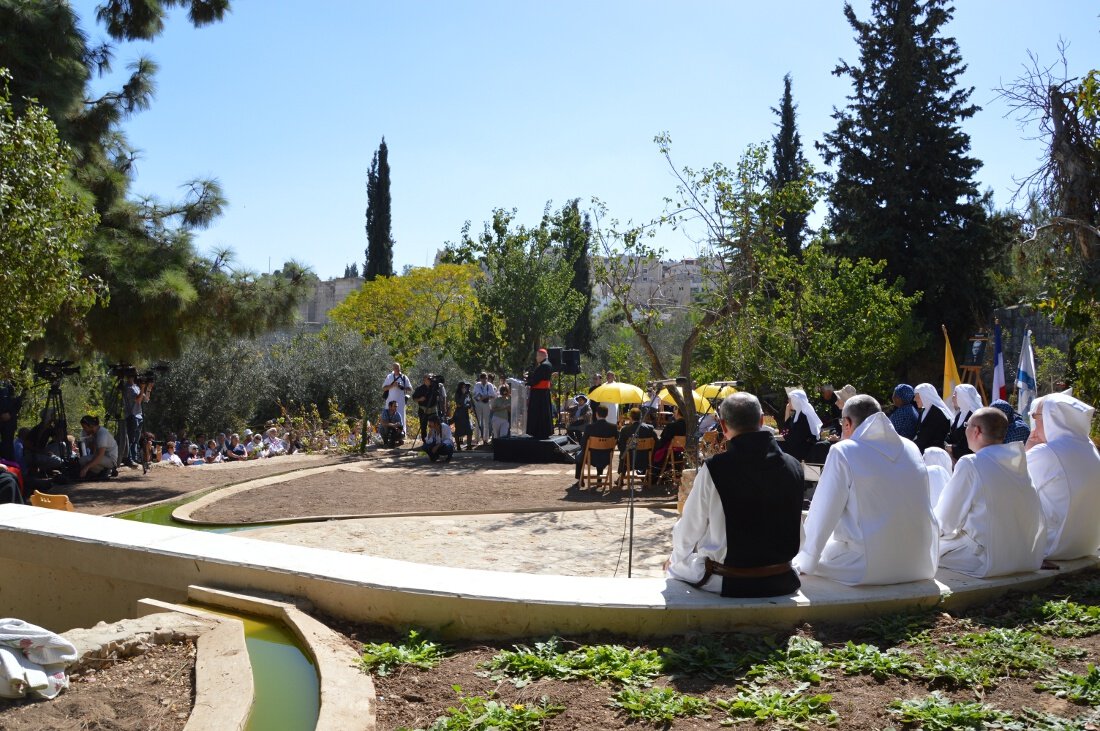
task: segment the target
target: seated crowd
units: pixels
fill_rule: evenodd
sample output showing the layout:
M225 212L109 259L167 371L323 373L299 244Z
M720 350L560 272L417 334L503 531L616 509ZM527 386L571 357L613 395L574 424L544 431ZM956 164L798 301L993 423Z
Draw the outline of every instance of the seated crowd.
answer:
M1056 567L1045 562L1095 556L1100 545L1100 453L1089 437L1094 408L1067 394L1056 393L1036 399L1031 406L1032 430L1006 401L983 407L973 387L957 387L948 406L928 383L913 388L902 383L893 391L894 411L886 416L875 399L847 387L834 396L838 433L829 438L830 424L821 424L800 390L791 392L787 432L779 437L765 425L760 402L751 394L739 393L722 400L717 417L727 448L701 465L673 533L673 550L665 565L667 576L725 596L754 597L793 594L800 586L799 575L813 575L848 585L881 585L933 579L939 568L983 578ZM804 487L802 463L783 444L792 437L809 442L819 428L829 449L799 539ZM791 429L792 419L806 418L806 429Z

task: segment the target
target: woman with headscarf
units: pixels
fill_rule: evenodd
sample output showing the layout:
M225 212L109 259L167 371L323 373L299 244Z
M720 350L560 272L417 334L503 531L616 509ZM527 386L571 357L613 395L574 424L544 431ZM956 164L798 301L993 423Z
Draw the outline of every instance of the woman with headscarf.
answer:
M933 385L929 383L921 383L914 388L916 405L921 409L920 420L917 433L914 440L922 454L926 448L933 446L943 448L955 413L946 405Z
M804 390L797 388L788 392L787 417L783 427L784 438L780 445L783 451L801 461L805 461L816 444L822 427L822 422L811 406Z
M953 390L951 400L954 411L946 442L949 447L947 451L956 462L961 457L972 452L967 442L966 431L966 426L971 414L982 407L981 397L974 386L969 384L959 384Z
M893 391L892 400L894 407L893 411L889 414L889 418L897 433L904 438L915 439L920 421L920 415L913 403L915 396L915 391L911 385L903 383L897 385Z
M1020 442L1027 442L1031 432L1030 428L1023 419L1007 401L999 399L992 401L990 406L999 410L1004 413L1009 422L1009 426L1003 443Z
M1089 437L1095 411L1093 407L1071 396L1059 392L1034 400L1031 411L1034 427L1027 443L1026 455L1028 472L1039 497L1046 525L1046 557L1052 559L1070 559L1094 555L1100 542L1100 453Z

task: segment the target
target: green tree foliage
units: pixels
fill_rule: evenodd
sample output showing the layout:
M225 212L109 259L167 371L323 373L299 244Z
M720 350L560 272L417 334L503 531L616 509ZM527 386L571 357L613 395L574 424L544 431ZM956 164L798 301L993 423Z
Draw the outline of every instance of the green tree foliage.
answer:
M905 296L898 283L888 285L881 282L885 262L874 263L866 259L853 260L828 254L821 242L814 242L803 250L801 259L780 252L761 263L762 286L752 290L736 320L724 321L706 335L706 345L710 355L706 368L716 377L734 377L747 383L755 392L782 392L783 385L851 382L862 392L885 398L894 387L896 369L921 346L921 339L915 336L912 309L919 296Z
M979 110L968 102L973 89L958 87L958 77L965 69L956 41L941 34L953 13L946 0L873 0L870 21L860 21L849 3L843 10L860 46L859 64L840 62L833 74L850 78L854 87L847 108L833 111L836 127L820 146L827 164L836 164L836 179L829 192L830 223L845 256L887 261L887 279L902 277L905 293L924 292L918 311L927 332L937 331L943 322L957 338L967 334L976 320L983 320L991 305L990 267L1006 244L992 229L974 180L981 161L969 156L970 141L960 124Z
M516 210L495 209L491 220L476 239L470 236L467 225L460 243L448 245L444 258L453 262L474 262L487 274L474 285L481 311L468 339L468 348L461 361L472 369L486 368L508 374L518 374L533 363L535 349L547 345L550 338L561 337L574 326L583 307L583 295L572 288L574 265L560 241L561 233L548 209L537 227L530 228L514 224Z
M592 325L592 281L590 263L591 224L588 214L580 212L579 199L573 199L552 216L552 239L562 246L563 256L572 262L573 274L571 286L574 291L581 294L583 305L574 324L564 335L563 343L565 348L578 349L586 353L591 351L593 338Z
M346 266L343 276L345 278L354 278L359 276L358 264L354 262L351 264Z
M788 185L797 182L804 176L807 166L796 124L796 107L792 98L790 73L784 76L784 90L779 109L771 109L779 117L778 132L772 139L772 166L768 174L768 185L775 191L780 191ZM807 227L808 211L795 208L779 211L778 233L784 242L788 253L798 257Z
M1100 397L1100 71L1092 70L1079 80L1055 76L1058 66L1040 67L1033 56L1031 65L1017 81L999 91L1024 123L1038 127L1037 136L1047 141L1048 149L1042 165L1024 183L1033 202L1030 226L1024 230L1032 235L1020 245L1019 256L1025 267L1035 261L1043 287L1036 304L1053 315L1055 323L1072 331L1070 359L1071 376L1077 395L1094 404Z
M367 190L368 202L366 213L366 231L368 244L363 272L364 277L369 281L381 276L386 277L393 277L393 250L394 242L391 235L391 213L390 170L388 162L388 150L384 137L374 155L368 174Z
M400 362L411 363L423 347L454 353L463 347L468 332L478 317L477 284L485 277L475 265L442 263L433 268L413 268L399 276L377 278L366 282L330 312L330 319L360 333L364 339L382 338Z
M356 415L364 411L371 420L381 409L380 383L393 358L382 340L365 341L357 333L335 326L318 333L267 341L241 339L197 341L173 361L171 370L159 379L145 412L147 427L160 436L182 428L209 433L226 429L256 428L281 415L281 406L296 412L316 405L322 417L329 416L329 404L334 402L343 414Z
M112 359L127 360L175 355L189 335L211 336L255 333L290 320L310 281L303 268L292 264L276 279L231 266L229 251L203 256L194 249L193 232L212 224L227 203L216 180L190 180L179 199L166 201L151 195L135 197L130 190L136 153L127 142L121 125L133 114L150 106L154 92L156 64L144 56L129 64L130 75L119 89L97 96L91 92L91 77L110 71L115 50L110 43L91 44L70 4L59 0L0 0L0 63L13 70L12 95L16 100L37 99L45 105L62 138L75 152L71 182L93 200L100 224L86 240L81 264L85 279L101 281L110 295L99 300L82 320L78 309L62 306L46 328L48 348L59 353L98 351ZM111 0L100 7L97 17L114 41L151 40L162 32L167 8L186 7L192 25L200 26L220 20L228 9L228 0Z
M5 262L0 272L0 352L0 377L9 378L20 369L28 345L43 336L45 320L64 305L73 314L85 313L96 297L94 285L82 276L79 261L84 239L98 221L89 201L68 184L68 150L58 139L55 127L41 107L33 104L24 106L22 115L16 118L7 89L8 73L0 68L0 261Z

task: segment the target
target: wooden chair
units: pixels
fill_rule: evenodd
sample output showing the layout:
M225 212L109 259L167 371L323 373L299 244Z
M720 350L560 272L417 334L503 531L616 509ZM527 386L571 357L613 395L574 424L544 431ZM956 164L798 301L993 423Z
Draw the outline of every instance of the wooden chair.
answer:
M53 509L68 511L74 511L74 508L67 495L47 494L36 490L31 495L30 502L32 506Z
M720 434L717 430L710 430L703 433L700 439L700 449L702 457L704 460L718 453L718 438Z
M679 484L685 461L684 452L686 445L686 436L674 436L670 442L664 460L658 482L667 484L679 489Z
M583 489L587 487L594 486L598 489L605 485L610 489L613 483L612 473L614 463L613 456L618 442L614 436L607 437L589 437L586 442L582 460L581 473L579 481L579 488ZM608 464L603 475L599 475L591 461L592 452L606 452L608 456Z
M656 444L656 438L639 438L633 450L628 449L621 453L620 460L627 459L626 478L627 489L633 489L635 478L645 486L652 486L654 481L653 454ZM638 469L645 467L645 476L636 475ZM641 459L644 459L645 463L641 465ZM640 459L637 464L634 459Z

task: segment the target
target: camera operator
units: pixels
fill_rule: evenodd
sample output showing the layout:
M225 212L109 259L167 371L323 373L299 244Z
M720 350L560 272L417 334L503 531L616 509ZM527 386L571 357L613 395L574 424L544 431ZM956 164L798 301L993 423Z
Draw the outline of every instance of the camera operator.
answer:
M446 421L448 416L446 391L443 377L427 372L423 377L422 383L413 393L413 399L418 405L418 418L420 422L420 437L423 442L427 434L427 422L430 417L435 416L441 421Z
M118 445L114 438L106 428L101 426L98 418L91 415L84 415L80 421L81 427L84 435L85 449L86 454L79 459L80 468L79 473L80 480L90 476L94 478L107 474L116 469L118 462Z
M13 384L9 381L4 380L0 382L0 458L11 461L15 461L14 439L17 431L17 421L22 402L22 396L16 396Z
M142 461L140 450L141 435L143 431L143 403L149 401L153 386L153 379L144 377L139 379L136 372L128 372L122 387L123 407L126 420L127 436L127 464L136 464Z

